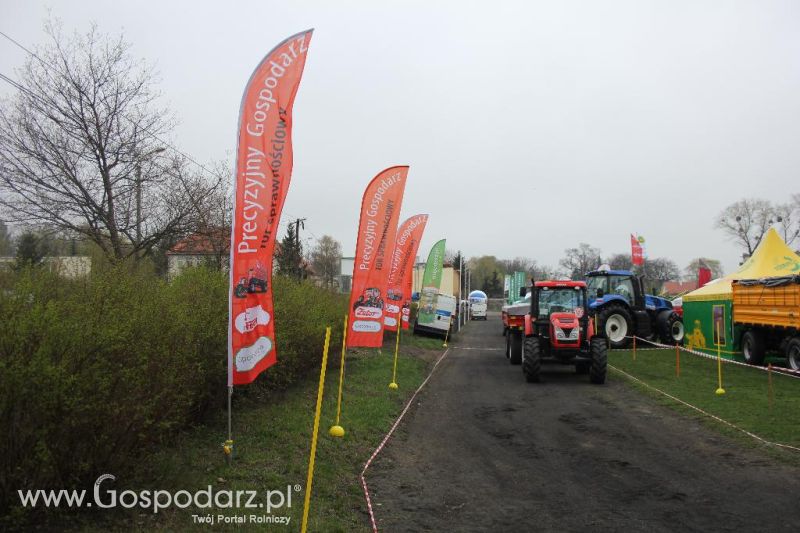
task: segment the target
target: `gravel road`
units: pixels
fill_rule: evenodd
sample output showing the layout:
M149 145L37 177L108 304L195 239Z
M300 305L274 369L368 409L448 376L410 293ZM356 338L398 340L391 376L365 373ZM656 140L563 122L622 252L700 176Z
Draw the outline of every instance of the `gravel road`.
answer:
M367 475L381 531L723 531L800 531L800 468L777 461L659 405L629 387L610 371L606 385L592 385L568 367L547 370L542 384L526 384L519 366L511 366L503 354L504 341L497 315L484 322L472 322L451 345L450 351L393 438Z

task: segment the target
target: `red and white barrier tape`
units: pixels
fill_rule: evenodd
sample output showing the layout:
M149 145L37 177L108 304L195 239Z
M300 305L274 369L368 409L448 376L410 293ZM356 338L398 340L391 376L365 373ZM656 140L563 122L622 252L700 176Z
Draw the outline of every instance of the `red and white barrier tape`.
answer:
M365 464L359 478L361 482L364 492L373 532L377 532L378 530L374 513L367 484L364 476L367 470L373 461L385 446L407 412L418 394L425 386L442 360L448 355L450 349L447 349L439 358L434 365L429 374L407 402L404 408L382 441L375 450Z
M768 367L748 364L736 360L725 358L721 358L722 363L737 365L765 372L769 370ZM772 366L772 372L794 378L800 378L800 371L788 368ZM659 349L667 349L671 350L676 347L673 345L668 345L652 341L638 337L628 337L637 341L641 341L655 346ZM678 346L678 348L682 351L710 359L716 360L717 356L696 350Z
M743 433L764 444L777 447L794 450L800 452L800 448L785 444L769 441L730 422L697 407L689 403L659 389L626 372L611 365L608 366L613 370L625 376L629 379L636 382L669 398L702 414Z

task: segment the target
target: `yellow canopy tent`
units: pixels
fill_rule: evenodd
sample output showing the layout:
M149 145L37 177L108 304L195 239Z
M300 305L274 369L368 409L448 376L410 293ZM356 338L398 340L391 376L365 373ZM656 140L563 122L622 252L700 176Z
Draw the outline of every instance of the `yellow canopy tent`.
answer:
M740 350L741 328L732 323L732 280L741 279L755 279L774 276L783 276L800 273L800 257L789 248L774 229L770 229L765 235L752 256L735 272L683 296L683 316L686 329L685 345L691 348L713 353L718 349L727 356L737 356Z
M774 228L770 228L753 254L737 271L702 287L683 296L683 302L728 299L732 298L732 280L745 279L757 279L765 277L790 275L800 273L800 257L783 241Z

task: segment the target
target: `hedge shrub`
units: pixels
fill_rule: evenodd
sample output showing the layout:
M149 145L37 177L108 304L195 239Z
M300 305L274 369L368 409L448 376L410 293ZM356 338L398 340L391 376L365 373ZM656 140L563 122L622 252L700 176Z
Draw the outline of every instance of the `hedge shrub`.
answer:
M101 473L128 473L149 448L168 443L178 430L202 420L210 409L222 409L225 403L227 327L227 274L203 268L190 269L169 283L144 269L117 265L80 280L67 280L37 269L0 279L0 399L0 515L18 504L17 489L86 488ZM276 329L279 363L262 375L253 387L262 391L285 387L304 377L309 369L319 364L325 325L333 325L338 336L346 303L342 296L319 289L312 284L274 277Z

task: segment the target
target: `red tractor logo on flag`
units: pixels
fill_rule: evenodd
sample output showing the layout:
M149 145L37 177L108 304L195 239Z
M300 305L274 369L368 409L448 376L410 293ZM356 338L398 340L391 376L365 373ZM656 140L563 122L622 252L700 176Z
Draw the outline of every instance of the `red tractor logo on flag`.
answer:
M265 267L260 261L256 261L255 266L249 269L247 277L241 277L235 288L234 293L237 298L245 298L248 294L261 293L267 292L268 283L267 282L267 272Z
M382 292L377 288L367 288L364 292L355 302L353 308L356 309L360 307L366 307L379 309L383 310L384 303L380 296Z

